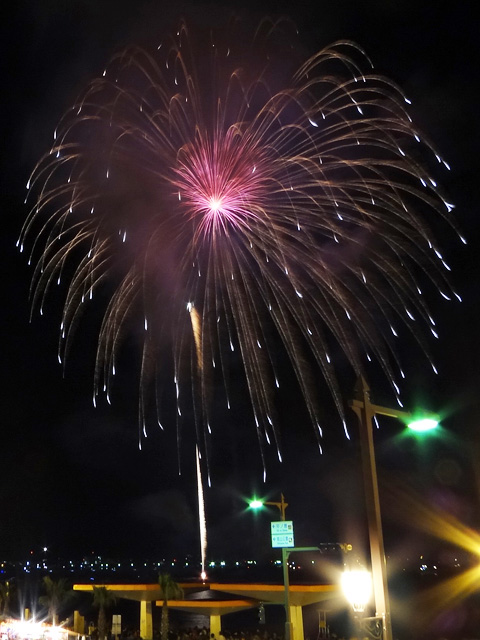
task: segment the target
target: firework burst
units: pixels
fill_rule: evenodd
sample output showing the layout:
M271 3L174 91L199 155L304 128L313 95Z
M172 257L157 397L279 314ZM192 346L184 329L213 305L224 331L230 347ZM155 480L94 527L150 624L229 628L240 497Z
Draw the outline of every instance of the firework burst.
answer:
M342 418L343 404L331 356L332 344L339 345L357 375L372 358L379 362L397 395L402 371L393 343L401 323L421 340L422 326L435 334L434 323L418 284L419 273L426 273L443 297L452 297L444 273L446 267L432 237L428 220L449 215L452 207L440 194L421 157L445 163L412 123L404 94L389 80L375 74L366 55L351 42L337 42L291 70L293 55L279 26L264 20L248 47L242 38L216 34L191 34L185 25L153 54L132 48L114 57L101 77L92 82L57 126L52 148L35 167L27 188L34 203L20 238L20 247L33 238L32 258L37 262L32 282L33 304L42 308L47 290L64 276L68 285L61 325L59 359L64 362L79 315L105 279L111 288L99 334L94 397L104 392L108 399L123 336L141 322L143 348L140 369L140 443L145 432L149 382L166 367L165 347L173 353L172 383L176 389L178 423L187 402L194 409L198 446L208 454L216 377L228 380L229 362L241 360L261 448L274 441L280 453L275 416L275 395L281 383L275 352L279 337L293 367L320 443L321 431L314 378L306 365L308 352L327 383ZM222 392L229 404L229 387L225 381Z

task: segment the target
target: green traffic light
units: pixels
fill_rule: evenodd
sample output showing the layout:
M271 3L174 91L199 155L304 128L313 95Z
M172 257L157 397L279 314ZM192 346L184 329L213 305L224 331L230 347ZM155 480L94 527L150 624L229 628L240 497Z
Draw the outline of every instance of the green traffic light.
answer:
M264 505L262 501L255 498L249 502L249 508L254 509L259 509L263 507Z

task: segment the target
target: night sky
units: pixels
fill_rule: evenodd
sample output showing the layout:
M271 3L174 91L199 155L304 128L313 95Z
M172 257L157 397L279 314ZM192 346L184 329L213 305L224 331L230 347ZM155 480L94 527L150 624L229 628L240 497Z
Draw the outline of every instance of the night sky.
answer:
M351 2L237 2L203 5L137 1L50 0L38 3L21 0L12 4L2 27L2 136L1 205L2 341L0 527L0 557L21 557L46 545L53 554L71 555L91 552L148 556L188 552L199 554L193 447L181 450L182 473L179 477L174 423L164 431L152 429L141 452L137 448L136 379L124 376L112 407L92 408L95 336L87 318L81 325L64 375L57 361L58 328L63 296L50 294L43 317L36 312L29 323L29 288L31 269L14 245L28 210L23 203L28 176L38 158L50 147L55 124L88 81L101 73L109 57L127 43L148 43L174 28L182 15L193 24L220 23L231 10L257 21L264 15L288 15L298 24L300 41L309 54L340 38L359 42L373 61L377 71L395 79L412 101L411 116L437 145L453 170L442 173L442 184L452 203L468 246L443 229L443 254L452 268L452 279L464 302L460 304L431 299L441 339L432 346L440 374L436 377L412 350L411 377L406 386L405 407L423 404L443 414L444 432L429 449L399 438L400 425L386 419L378 436L378 461L385 488L405 483L420 489L429 502L437 496L472 527L480 524L480 497L475 482L471 442L477 442L480 372L478 279L480 275L478 121L478 21L473 18L474 3L420 3L414 0ZM290 504L286 515L294 521L298 545L357 538L362 544L362 506L357 435L353 426L351 442L345 439L339 419L332 415L324 444L324 456L318 455L311 428L292 384L292 395L281 400L284 464L271 457L265 486L253 423L242 411L224 419L212 457L212 488L205 491L210 556L263 550L269 518L245 513L244 498L255 492L275 501L282 490ZM373 400L388 405L394 401L380 381ZM354 380L346 373L340 382L347 402L351 394ZM407 340L398 348L404 358L410 350ZM398 526L390 516L386 505L386 522ZM416 536L406 528L405 540Z

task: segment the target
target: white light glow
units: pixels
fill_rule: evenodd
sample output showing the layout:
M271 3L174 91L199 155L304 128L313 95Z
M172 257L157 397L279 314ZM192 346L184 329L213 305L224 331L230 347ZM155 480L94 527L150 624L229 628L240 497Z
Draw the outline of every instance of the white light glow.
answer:
M371 574L365 570L357 569L359 570L348 570L343 573L341 582L343 591L348 601L353 607L355 611L363 611L371 596L372 587Z

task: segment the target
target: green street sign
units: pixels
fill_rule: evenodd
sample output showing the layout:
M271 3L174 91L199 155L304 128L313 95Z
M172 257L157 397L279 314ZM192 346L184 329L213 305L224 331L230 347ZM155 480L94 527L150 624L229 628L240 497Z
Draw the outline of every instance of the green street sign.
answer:
M278 521L276 522L271 522L271 534L272 548L277 548L294 547L294 542L293 521Z

